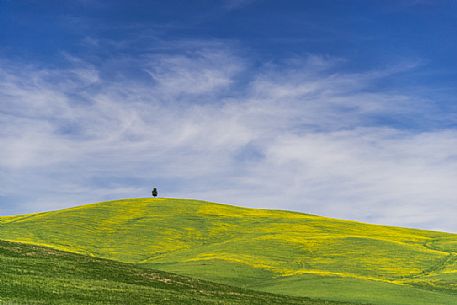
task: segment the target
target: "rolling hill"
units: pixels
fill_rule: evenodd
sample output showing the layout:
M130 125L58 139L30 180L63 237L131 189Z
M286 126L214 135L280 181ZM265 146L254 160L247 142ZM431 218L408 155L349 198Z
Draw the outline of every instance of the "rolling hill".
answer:
M133 264L142 268L151 268L240 287L281 294L351 302L392 305L438 305L457 304L457 235L446 233L373 225L285 211L250 209L201 201L178 199L150 199L129 199L91 204L57 211L16 216L0 217L0 239L30 244Z
M271 294L247 290L186 277L159 271L147 269L128 264L59 251L48 248L0 241L0 304L4 305L21 304L69 305L143 305L147 304L168 305L189 305L193 304L212 305L222 304L227 305L346 305L342 303L333 303Z

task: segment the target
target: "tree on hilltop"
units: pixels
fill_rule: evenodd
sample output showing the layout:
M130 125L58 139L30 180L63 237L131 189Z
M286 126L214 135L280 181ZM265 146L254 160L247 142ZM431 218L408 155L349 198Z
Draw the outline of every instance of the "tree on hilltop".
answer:
M152 192L152 196L155 197L159 196L158 195L158 193L157 188L153 188Z

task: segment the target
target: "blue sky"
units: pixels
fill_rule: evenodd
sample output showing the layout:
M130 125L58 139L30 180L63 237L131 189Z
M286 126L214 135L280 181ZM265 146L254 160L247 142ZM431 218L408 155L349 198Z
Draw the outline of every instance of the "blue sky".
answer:
M457 44L454 38L457 27L457 4L452 1L405 0L393 1L288 1L252 0L210 1L12 1L0 0L0 215L55 209L107 199L148 196L152 187L157 186L161 195L169 197L190 197L255 207L288 209L335 217L387 224L453 231L457 231L453 217L457 212L457 145L456 114Z

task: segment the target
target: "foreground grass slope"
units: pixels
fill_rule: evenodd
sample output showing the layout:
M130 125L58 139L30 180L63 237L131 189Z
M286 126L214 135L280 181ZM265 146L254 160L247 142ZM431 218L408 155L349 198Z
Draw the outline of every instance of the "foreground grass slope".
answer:
M188 305L193 304L214 305L218 304L231 305L263 305L267 304L280 305L345 305L341 303L331 303L270 294L252 291L180 276L168 273L140 268L127 264L59 251L47 248L8 242L0 241L0 305L21 304L68 305L146 305L150 304L165 305Z
M95 204L51 212L0 218L0 239L47 246L62 250L121 261L243 287L286 294L379 304L402 305L457 304L457 235L444 233L365 224L291 212L249 209L200 201L176 199L130 199Z

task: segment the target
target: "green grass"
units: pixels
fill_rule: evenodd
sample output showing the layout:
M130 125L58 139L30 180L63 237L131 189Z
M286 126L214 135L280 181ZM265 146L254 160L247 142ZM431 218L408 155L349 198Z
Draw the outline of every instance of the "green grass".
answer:
M133 265L64 252L43 247L0 241L0 304L5 305L19 304L72 305L145 305L149 304L166 305L202 304L221 305L263 305L267 304L278 305L345 305L341 303L331 303L252 291L190 278L164 272L141 268Z
M306 275L281 279L283 280L266 283L264 287L256 287L258 289L275 293L280 293L295 296L321 297L325 295L327 299L365 303L368 299L372 304L385 304L394 305L411 304L418 305L457 304L457 295L451 292L447 294L442 291L434 291L427 289L418 289L418 287L402 286L385 282L369 281L353 278L326 277L311 275Z
M457 235L446 233L373 225L284 211L249 209L194 200L151 199L131 199L99 203L58 211L19 216L0 217L0 239L46 246L66 251L100 257L246 288L291 295L388 305L404 305L431 304L438 305L457 304Z

